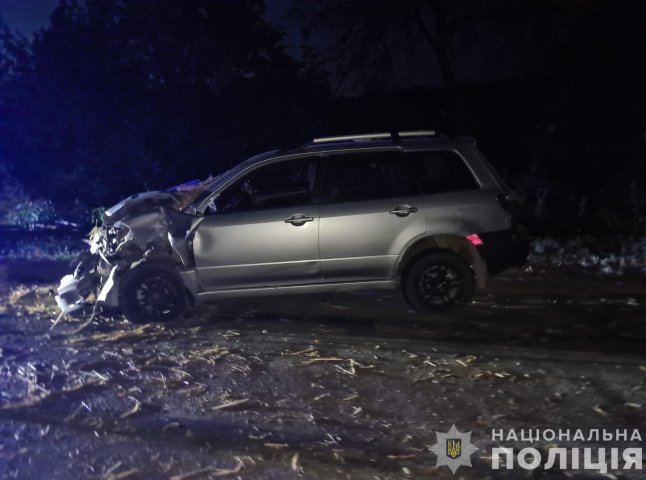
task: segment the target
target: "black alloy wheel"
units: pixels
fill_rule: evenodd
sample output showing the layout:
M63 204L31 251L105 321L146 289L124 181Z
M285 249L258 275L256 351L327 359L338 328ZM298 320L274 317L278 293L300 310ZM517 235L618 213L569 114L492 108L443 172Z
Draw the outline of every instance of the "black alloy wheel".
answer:
M434 252L419 258L408 270L403 280L404 293L410 305L419 313L434 313L451 311L467 305L471 302L475 288L474 278L469 264L458 255L450 252Z
M186 309L187 305L186 291L182 280L178 273L170 266L144 263L125 273L120 285L119 294L119 306L128 320L135 323L162 322L169 322L177 320Z

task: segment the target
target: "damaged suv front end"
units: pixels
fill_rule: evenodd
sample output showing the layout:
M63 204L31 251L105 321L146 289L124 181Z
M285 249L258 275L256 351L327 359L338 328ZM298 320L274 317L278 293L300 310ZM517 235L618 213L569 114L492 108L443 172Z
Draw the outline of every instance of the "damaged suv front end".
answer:
M90 245L89 252L80 257L73 273L65 276L61 280L56 298L63 315L85 310L93 303L107 309L123 308L119 299L119 286L128 272L145 262L161 266L173 267L175 271L189 269L194 264L190 246L191 236L203 218L189 206L209 190L215 179L211 178L202 182L193 182L165 191L148 192L132 195L104 212L102 224L93 228L87 241ZM190 301L191 294L184 287L181 296Z

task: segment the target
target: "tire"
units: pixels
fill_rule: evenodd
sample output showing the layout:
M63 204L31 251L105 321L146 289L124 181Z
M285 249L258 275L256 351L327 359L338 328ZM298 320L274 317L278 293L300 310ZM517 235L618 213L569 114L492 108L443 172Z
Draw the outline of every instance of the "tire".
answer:
M165 265L144 263L132 269L125 273L120 283L118 299L120 309L127 319L132 323L171 322L177 320L185 311L187 307L187 297L184 284L178 272L171 267Z
M412 308L417 312L426 314L443 313L457 310L464 307L470 303L473 297L475 288L474 276L468 263L456 254L445 252L436 252L424 256L414 261L405 274L403 281L404 296Z

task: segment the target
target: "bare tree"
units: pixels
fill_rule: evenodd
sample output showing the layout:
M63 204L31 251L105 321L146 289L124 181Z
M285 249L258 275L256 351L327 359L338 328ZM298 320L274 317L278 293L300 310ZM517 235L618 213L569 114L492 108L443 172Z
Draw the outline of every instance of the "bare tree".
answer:
M318 60L329 64L342 82L351 72L381 76L387 75L395 60L393 57L406 58L411 65L430 53L434 58L443 87L451 87L455 82L455 72L454 61L459 38L468 26L482 16L486 2L471 0L400 0L396 2L385 0L300 0L287 17L302 24L306 39L314 47Z
M368 79L383 86L387 76L393 73L395 66L405 62L409 69L409 74L419 74L420 66L434 64L424 83L431 84L440 79L442 86L452 87L470 61L490 65L491 69L503 72L519 71L531 68L532 64L541 64L537 57L543 55L559 43L559 39L583 8L577 0L298 0L286 19L302 26L304 39L316 61L324 65L336 76L337 84L350 81L364 82Z

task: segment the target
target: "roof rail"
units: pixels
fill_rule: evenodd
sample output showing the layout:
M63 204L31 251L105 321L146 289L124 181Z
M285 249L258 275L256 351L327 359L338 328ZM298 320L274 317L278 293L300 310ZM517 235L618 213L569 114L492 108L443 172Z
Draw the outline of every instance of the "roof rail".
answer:
M420 131L385 132L368 134L350 135L314 138L312 143L316 144L346 142L366 141L383 140L391 140L395 143L399 143L399 139L404 138L427 137L433 137L438 136L435 130L418 130Z

